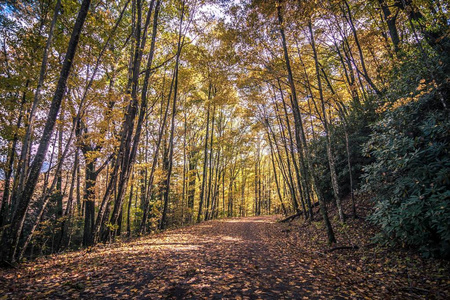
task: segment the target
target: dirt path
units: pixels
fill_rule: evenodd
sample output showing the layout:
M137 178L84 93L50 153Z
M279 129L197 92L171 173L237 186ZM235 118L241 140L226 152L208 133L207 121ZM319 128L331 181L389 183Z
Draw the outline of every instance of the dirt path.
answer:
M418 288L403 291L403 287L415 279L408 274L392 273L385 271L373 270L363 264L359 257L368 253L352 253L350 257L334 253L326 256L322 253L301 247L301 236L296 234L302 228L290 229L287 225L276 223L276 218L272 216L212 221L139 239L129 243L109 245L45 258L26 264L15 270L0 270L0 299L57 299L78 298L91 299L95 298L108 299L365 299L411 299L424 297ZM446 294L442 292L432 299L445 299ZM431 282L426 288L430 290L439 281ZM438 283L446 286L445 278ZM308 240L314 239L308 235Z
M300 298L307 295L314 295L313 290L308 281L295 275L301 272L306 275L311 271L307 265L302 265L285 253L280 252L279 247L270 241L273 233L284 234L277 227L274 217L255 217L251 218L206 222L198 225L171 231L151 237L120 245L96 248L91 251L81 251L39 260L11 272L0 273L0 295L6 298L79 298L158 298L191 299L206 298L211 299L232 298L257 299Z

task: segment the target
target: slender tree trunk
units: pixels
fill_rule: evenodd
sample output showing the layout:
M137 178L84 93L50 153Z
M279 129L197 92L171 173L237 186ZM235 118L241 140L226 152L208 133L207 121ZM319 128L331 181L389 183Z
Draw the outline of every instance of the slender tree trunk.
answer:
M127 236L130 237L131 237L131 216L130 218L131 212L131 207L133 195L134 185L134 173L133 171L131 181L132 183L130 189L128 205L127 210Z
M21 181L23 185L28 169L28 159L27 155L30 149L32 131L33 133L34 118L36 110L40 101L41 88L44 82L47 69L48 53L50 49L52 42L54 29L61 6L61 0L57 0L52 21L50 25L49 32L45 48L44 49L43 57L40 69L39 77L37 86L35 91L32 106L29 115L27 123L26 132L23 140L22 147L19 164L20 172Z
M57 176L54 176L51 186L47 189L47 182L44 183L44 188L42 194L35 203L33 208L32 206L27 212L28 219L33 219L29 216L36 215L33 222L31 222L31 229L27 230L24 229L25 234L24 238L24 242L22 246L18 256L18 260L21 260L23 256L26 249L31 241L34 234L41 221L46 208L49 201L55 198L52 194L55 189L58 180ZM56 169L54 174L58 174L61 170L65 159L68 153L69 146L72 142L75 130L76 123L74 120L73 124L72 129L67 142L65 146L65 150L62 154L61 159L57 162ZM52 163L52 157L50 160L49 167ZM53 145L53 149L57 149L55 145ZM54 235L52 241L55 241ZM50 171L50 166L49 168L48 174Z
M23 226L27 210L36 186L41 168L44 161L55 125L61 102L64 96L68 77L72 66L84 22L88 13L91 0L83 0L73 29L63 64L58 82L52 101L47 120L45 125L40 143L28 175L24 190L20 196L17 210L12 218L11 225L4 233L2 239L3 251L1 251L0 260L4 260L10 262L14 262L17 251L17 247Z
M295 199L295 189L292 182L292 178L290 178L283 161L283 159L281 155L281 151L279 148L278 143L272 143L274 144L278 159L278 165L280 169L282 176L284 180L284 184L288 186L289 194L291 195L292 205L292 206L297 213L298 209L295 208L299 206L298 205Z
M272 164L275 180L277 192L282 210L284 215L287 215L287 212L285 206L283 202L283 198L281 194L278 179L276 169L274 154L274 151L271 139L269 134L267 130L267 136L269 143L271 154L271 158Z
M94 229L95 207L95 185L97 178L97 174L95 171L95 161L86 162L85 177L85 189L83 201L84 203L84 215L85 219L84 223L83 240L83 245L87 247L94 244Z
M337 101L338 110L343 121L345 140L347 159L347 163L349 170L350 193L351 197L352 205L352 210L353 218L357 218L356 210L356 206L354 197L353 182L352 168L350 148L349 142L348 129L348 122L346 116L344 103L343 105L342 101L337 100L336 103ZM327 75L323 69L322 68L322 72L327 83L333 95L337 96L329 80Z
M311 21L309 21L308 24L311 40L311 46L313 51L318 87L322 113L323 117L322 120L325 132L326 138L326 145L328 161L329 163L330 173L333 191L339 216L341 222L345 222L345 218L342 207L341 202L339 191L338 181L336 171L334 158L333 154L332 147L331 135L328 122L327 117L321 79L318 58L315 43L314 33L313 33Z
M280 131L282 134L281 138L283 142L283 147L286 157L286 161L287 169L286 178L288 181L288 186L291 194L293 207L297 213L300 213L300 209L298 204L297 195L295 188L294 181L291 168L290 157L289 151L288 151L285 137L283 133L283 129L281 123L280 124ZM276 137L274 132L268 120L267 118L265 121L265 125L267 133L270 139L270 134L271 132L272 136L274 143L276 143ZM276 145L279 158L280 162L282 161L282 158L278 148L278 145ZM269 143L272 148L272 142L273 141L269 140ZM303 209L305 210L304 206Z
M227 209L228 207L227 215L228 217L232 217L233 215L233 188L234 178L232 177L231 176L230 181L228 187L228 204Z
M184 224L185 220L184 208L185 206L184 205L186 201L186 196L187 186L186 188L187 180L187 150L186 152L187 144L186 138L187 132L187 121L186 102L186 98L185 96L184 103L184 120L183 145L183 164L182 185L182 225Z
M246 197L245 190L246 192L245 186L246 188L247 177L245 173L244 168L241 168L242 175L241 192L241 198L240 213L239 211L240 216L245 216L244 213L245 212L246 200L245 195Z
M173 163L174 134L175 124L175 120L178 91L178 78L179 64L182 48L182 28L185 10L185 2L183 2L180 19L179 31L175 69L174 75L175 79L174 84L174 96L172 110L172 115L170 135L169 142L169 162L165 187L164 200L163 211L160 223L160 229L162 230L167 227L167 220L166 222L168 206L169 199L170 185Z
M277 7L278 18L279 24L279 29L282 40L282 44L284 52L284 56L287 70L288 72L288 79L291 91L292 108L294 113L295 132L296 140L299 153L302 154L304 149L304 151L308 165L311 162L308 158L308 153L305 134L303 128L301 117L298 104L296 91L291 68L290 62L284 30L284 26L281 9L281 0L278 0ZM327 230L328 238L329 243L333 243L336 241L334 236L334 232L329 221L328 215L326 209L326 205L323 198L318 194L319 201L321 209L322 216L324 220ZM318 192L314 171L310 168L312 172L311 176L313 181L313 186L316 187L316 192ZM303 159L301 156L300 160L302 164L303 170L307 170ZM309 174L305 173L305 178L307 178Z
M68 247L70 238L70 229L72 224L74 201L74 191L76 183L76 177L80 176L77 172L79 163L79 154L78 149L76 149L73 169L72 171L71 182L69 190L68 200L64 214L64 219L61 226L61 237L58 248L60 251Z
M118 170L121 170L112 214L109 222L114 225L118 223L122 211L124 196L132 167L134 163L143 125L147 110L147 92L150 75L150 69L154 53L157 24L160 1L156 1L156 6L154 14L152 38L145 76L142 89L140 110L136 126L136 132L134 132L134 123L138 109L138 88L141 62L147 36L147 29L151 19L151 15L155 1L153 0L150 3L144 27L141 29L142 5L140 0L137 0L136 6L137 10L137 19L135 39L135 49L133 61L132 74L130 84L131 91L128 91L131 97L131 101L127 108L127 113L122 126L122 137L118 157L116 161L117 165L114 169L110 183L111 185L117 183ZM102 225L106 217L105 208L108 205L111 194L107 191L99 211L99 217L95 226L95 235L98 236ZM115 231L108 231L107 236L111 235L114 237Z
M291 104L293 112L294 118L294 126L295 136L298 152L300 157L300 161L301 167L303 171L303 176L305 179L309 177L306 160L309 162L305 135L302 122L302 117L299 108L297 97L296 89L291 68L291 67L284 30L284 26L281 9L281 1L279 0L278 3L277 8L280 34L282 38L282 43L284 55L286 66L288 73L288 77L289 85L291 92ZM311 216L312 209L313 208L309 207L310 215Z
M356 43L360 58L360 61L363 73L362 75L367 82L372 88L379 97L382 93L371 79L367 71L366 64L365 66L365 61L361 46L359 40L356 29L354 25L352 16L349 4L348 4L347 0L345 0L344 3L347 9L348 16L348 20Z
M169 96L168 98L167 103L162 120L160 128L157 142L153 158L153 160L148 183L148 190L147 194L148 196L145 201L144 206L143 216L140 228L140 232L141 234L145 233L145 230L149 212L149 201L152 194L154 175L158 161L159 152L161 147L161 143L164 133L166 125L169 107L171 102Z
M209 150L210 148L209 157L209 164L208 162L209 168L208 182L207 191L206 201L205 214L204 219L205 221L209 219L210 209L212 183L213 171L213 145L214 137L215 115L215 105L213 105L213 107L211 125L210 145Z
M63 215L63 201L64 193L62 189L62 172L60 171L55 174L57 179L56 188L55 192L54 197L56 201L56 205L55 226L60 222ZM61 162L63 151L62 147L64 126L64 102L63 102L59 117L58 132L58 153L57 160ZM59 247L62 236L62 230L56 232L55 240L56 238L57 244L56 248L58 251Z
M195 195L195 191L197 172L197 161L196 157L197 153L198 152L190 150L188 157L189 162L188 163L188 169L189 167L187 179L188 177L188 180L187 203L189 214L189 223L193 222L194 205Z
M209 126L211 99L211 92L212 86L210 82L208 90L208 104L207 108L206 125L205 141L204 152L204 160L202 178L202 184L201 188L200 195L199 209L197 217L197 223L201 222L203 204L204 200L206 182L207 178L208 154L209 132Z
M361 108L361 102L360 102L356 84L355 85L355 80L352 67L351 66L351 62L348 62L348 65L349 69L347 72L347 65L344 60L344 58L340 50L339 46L335 43L335 47L337 51L343 70L349 86L349 91L352 96L353 104L354 108L358 110Z
M16 131L14 134L9 151L7 159L7 166L5 169L4 187L3 194L0 205L0 228L2 228L4 224L8 224L12 209L15 205L11 203L10 194L10 190L11 178L13 173L17 142L18 140L18 136L17 132L21 126L24 113L24 107L26 100L26 91L24 91L19 111L19 116L17 122ZM25 86L25 90L27 89L29 82L28 80Z

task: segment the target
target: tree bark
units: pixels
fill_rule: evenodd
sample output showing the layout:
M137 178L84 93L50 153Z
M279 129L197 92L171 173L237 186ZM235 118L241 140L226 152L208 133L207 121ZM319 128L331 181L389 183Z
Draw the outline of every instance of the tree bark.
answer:
M207 107L206 126L205 140L204 151L204 160L202 178L202 184L200 194L199 209L197 217L197 222L198 224L201 220L202 212L203 201L204 203L205 188L207 177L208 156L209 130L209 125L210 113L212 85L213 84L209 83L208 92L208 103Z
M367 82L372 88L378 96L382 95L381 91L378 88L372 80L369 75L365 64L365 61L361 46L359 40L356 29L354 25L352 16L349 4L348 4L347 0L345 0L344 3L347 9L348 17L348 21L353 34L358 51L360 59L360 61L363 73L362 74L364 78Z
M276 169L274 154L274 151L271 139L268 130L267 132L267 136L269 143L271 154L271 158L272 164L275 180L277 192L282 210L284 215L287 215L287 212L285 206L283 202L283 198L281 194L278 179Z
M311 46L313 51L313 55L314 59L316 72L321 108L323 117L322 121L324 128L326 139L326 148L330 171L331 181L335 200L338 211L339 217L341 222L345 222L345 218L342 207L341 202L339 191L338 181L336 171L334 158L333 154L332 147L331 135L328 122L324 99L321 79L317 52L316 50L314 34L312 28L312 24L309 20L308 24L311 40Z
M206 201L205 212L204 221L209 220L210 209L211 195L212 186L213 168L213 146L214 138L215 116L215 105L213 105L213 106L211 125L210 145L209 150L210 148L209 157L209 170L207 192Z
M185 11L185 2L183 1L180 19L179 32L177 48L177 53L175 66L174 79L175 77L174 86L174 90L173 92L174 96L172 106L172 116L169 143L169 162L166 181L165 180L164 203L163 210L161 219L160 224L161 231L167 227L167 220L166 222L169 199L170 186L173 164L174 133L175 125L175 119L177 102L178 90L178 82L179 64L182 48L182 28Z
M42 165L43 164L54 129L61 102L64 96L68 77L72 66L78 44L82 29L88 13L91 0L83 0L73 29L55 92L52 101L47 120L45 125L40 143L28 175L24 190L20 196L17 210L12 219L11 226L3 235L2 239L3 251L1 251L0 260L4 260L11 263L15 261L15 256L17 252L17 247L21 233L27 210L36 186Z
M310 164L308 157L308 153L305 134L303 128L301 116L298 104L296 91L288 53L286 39L284 31L284 26L281 9L281 0L278 0L277 6L277 10L279 25L279 29L282 40L283 49L286 66L288 73L288 79L291 91L292 108L294 113L295 128L297 145L299 153L302 154L304 149L306 159L308 164ZM334 243L335 241L334 233L330 223L326 209L326 205L323 198L318 194L319 201L320 203L322 216L324 220L327 229L328 239L329 243ZM313 186L316 187L316 193L318 193L315 176L314 172L311 169L312 173ZM303 159L301 156L300 160L302 164L303 170L307 170ZM305 178L307 178L309 174L305 173Z
M20 172L21 182L24 182L27 174L28 168L28 160L27 155L30 149L31 140L31 136L33 131L34 119L35 113L39 103L40 99L41 88L44 83L46 73L47 69L48 53L50 49L52 42L54 29L61 6L61 0L57 0L52 21L50 25L48 37L46 43L44 50L42 62L41 64L38 82L34 95L32 106L30 111L27 123L28 123L22 145L21 155L20 156L19 167L22 172Z

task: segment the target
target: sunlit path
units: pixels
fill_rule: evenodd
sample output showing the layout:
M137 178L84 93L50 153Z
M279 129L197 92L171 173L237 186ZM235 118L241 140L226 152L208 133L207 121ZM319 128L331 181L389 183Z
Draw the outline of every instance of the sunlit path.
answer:
M408 276L403 276L395 270L400 270L400 260L393 264L391 255L383 250L363 250L346 254L326 253L326 249L311 248L300 235L290 230L302 231L301 226L277 223L275 215L210 221L184 228L173 230L127 243L100 246L87 250L38 259L15 270L0 270L0 299L22 299L26 298L51 299L81 298L122 299L130 298L137 299L342 299L354 297L376 299L409 299L414 296L433 293L443 300L449 289L444 287L447 276L439 275L441 279L430 278L430 282L423 285L423 274L430 265L422 265L423 270L419 270L417 265L405 265ZM403 289L408 282L418 285L415 289ZM316 233L308 231L306 237L316 239ZM372 261L367 260L367 256L380 258ZM434 286L437 290L431 290L430 286Z
M196 226L171 231L149 238L141 239L128 244L100 247L95 249L58 256L49 260L43 260L6 277L8 281L17 281L12 287L10 296L17 298L30 296L62 298L66 297L79 298L105 297L110 298L138 297L145 298L190 298L195 299L199 297L214 298L263 298L267 299L299 297L301 295L311 295L312 287L307 277L313 275L309 267L298 263L294 258L288 257L277 248L275 243L270 243L271 237L280 233L276 228L275 217L255 217L249 218L206 222ZM298 274L304 274L305 278L299 277Z

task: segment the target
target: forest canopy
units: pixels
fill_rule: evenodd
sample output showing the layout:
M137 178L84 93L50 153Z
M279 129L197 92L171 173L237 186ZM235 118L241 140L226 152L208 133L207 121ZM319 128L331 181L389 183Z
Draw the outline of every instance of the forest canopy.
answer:
M450 253L450 94L450 27L448 2L439 0L224 1L214 0L54 0L6 1L0 5L0 209L1 261L11 264L26 258L78 248L217 218L271 214L302 217L309 222L317 219L324 223L329 243L335 243L334 227L359 214L358 209L361 199L371 199L369 222L378 229L377 241L416 248L425 256L449 257ZM328 217L330 207L337 208L338 219Z

